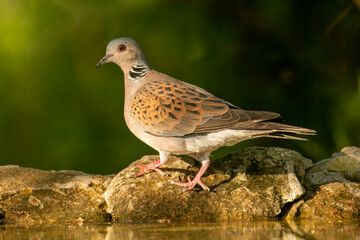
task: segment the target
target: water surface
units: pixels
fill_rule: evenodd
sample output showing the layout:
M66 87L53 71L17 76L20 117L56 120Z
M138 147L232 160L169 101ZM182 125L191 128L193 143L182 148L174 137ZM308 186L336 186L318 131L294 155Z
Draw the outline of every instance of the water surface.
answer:
M271 221L256 221L254 222L209 223L193 223L183 224L161 223L146 223L136 224L130 223L94 224L79 224L57 225L56 224L36 226L24 226L4 225L0 226L0 239L13 240L31 239L35 240L56 239L102 239L106 240L123 239L131 240L156 239L177 239L181 240L192 239L207 239L211 240L220 239L289 239L293 240L300 239L324 239L328 240L337 239L349 239L360 240L360 225L358 222L342 223L321 223L309 221L303 222Z

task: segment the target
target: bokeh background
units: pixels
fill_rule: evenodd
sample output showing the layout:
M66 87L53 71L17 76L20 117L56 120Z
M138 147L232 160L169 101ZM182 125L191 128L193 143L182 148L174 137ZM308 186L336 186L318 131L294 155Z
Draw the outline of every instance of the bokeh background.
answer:
M42 169L71 169L104 174L117 172L145 154L157 154L154 150L135 138L126 127L123 117L123 74L117 65L108 64L96 70L96 63L104 56L107 43L114 38L126 36L135 38L143 47L147 60L152 68L204 88L216 95L245 109L254 110L267 110L281 113L287 123L317 130L318 134L306 142L274 139L259 139L247 141L230 148L223 148L215 152L213 158L219 157L238 149L253 145L268 146L280 146L296 150L315 161L328 157L345 146L360 144L360 0L320 0L316 1L294 0L255 0L251 1L229 0L126 0L108 1L86 0L0 0L0 165L13 164Z

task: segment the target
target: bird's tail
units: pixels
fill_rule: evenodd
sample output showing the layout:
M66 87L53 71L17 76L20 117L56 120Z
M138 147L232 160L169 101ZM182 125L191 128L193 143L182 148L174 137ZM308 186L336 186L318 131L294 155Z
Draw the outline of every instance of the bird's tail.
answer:
M271 121L267 122L260 122L253 125L247 126L248 131L249 130L254 130L256 131L263 130L263 133L259 133L259 137L284 138L283 139L305 140L307 140L307 139L294 136L291 134L302 135L316 135L316 131L310 129L299 127L284 124L275 122L269 122Z

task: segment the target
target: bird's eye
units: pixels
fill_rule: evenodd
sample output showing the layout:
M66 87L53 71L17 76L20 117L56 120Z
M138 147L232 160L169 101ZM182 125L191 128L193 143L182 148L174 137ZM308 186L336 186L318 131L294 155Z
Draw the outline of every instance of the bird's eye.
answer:
M118 51L121 52L125 51L126 50L126 46L124 45L119 45L118 47Z

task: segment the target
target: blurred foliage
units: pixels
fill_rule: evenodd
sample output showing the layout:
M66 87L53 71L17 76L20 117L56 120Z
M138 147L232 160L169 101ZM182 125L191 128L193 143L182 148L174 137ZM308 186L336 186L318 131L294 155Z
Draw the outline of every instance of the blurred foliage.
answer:
M248 110L267 110L281 113L287 123L317 130L319 134L306 142L272 139L260 139L243 142L232 148L223 148L214 153L216 157L250 145L279 146L294 149L315 160L320 160L348 145L360 145L360 25L359 0L321 0L315 1L293 0L256 0L252 1L226 0L179 0L175 1L157 0L122 0L114 1L76 0L0 0L0 164L13 164L44 169L73 169L96 173L114 173L146 154L156 154L156 152L134 137L127 128L123 119L123 72L113 63L96 70L95 65L104 54L107 43L113 38L126 36L135 38L142 46L151 67L182 80L201 86L218 96Z

